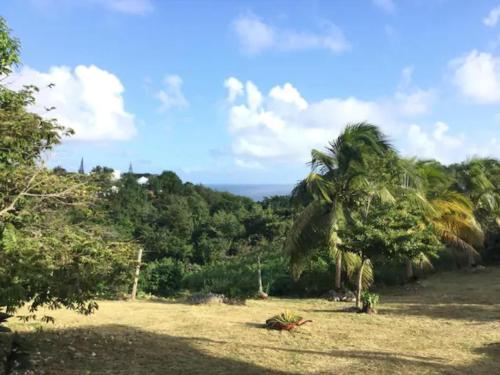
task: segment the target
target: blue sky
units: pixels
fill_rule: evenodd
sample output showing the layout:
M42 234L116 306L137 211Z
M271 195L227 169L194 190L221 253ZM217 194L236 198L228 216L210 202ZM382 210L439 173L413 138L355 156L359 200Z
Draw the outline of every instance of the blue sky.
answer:
M49 164L76 170L83 156L87 169L98 164L125 171L131 161L136 172L176 171L184 180L207 183L293 183L308 173L306 163L311 147L321 148L336 137L346 123L366 120L380 125L403 154L437 158L447 164L475 155L500 157L500 1L432 0L228 1L92 0L1 0L0 11L22 43L22 66L7 81L13 88L32 82L42 87L34 110L43 112L44 107L57 107L49 114L77 130L73 139L67 140L46 158ZM46 87L50 82L57 85L51 89Z

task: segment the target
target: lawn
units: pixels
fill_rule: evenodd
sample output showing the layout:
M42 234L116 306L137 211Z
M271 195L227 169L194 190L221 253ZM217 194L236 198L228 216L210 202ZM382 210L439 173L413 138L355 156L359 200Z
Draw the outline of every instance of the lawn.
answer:
M355 314L341 311L350 304L316 299L271 299L264 301L249 301L246 306L215 305L195 306L179 303L139 301L135 302L101 301L98 313L88 317L65 311L49 312L56 320L55 324L10 322L10 327L20 332L23 339L29 344L34 373L48 374L300 374L404 373L409 374L442 373L500 374L500 268L488 268L479 272L452 272L436 275L417 284L382 291L378 315ZM294 310L314 322L303 326L291 333L262 329L262 323L269 317L286 309Z

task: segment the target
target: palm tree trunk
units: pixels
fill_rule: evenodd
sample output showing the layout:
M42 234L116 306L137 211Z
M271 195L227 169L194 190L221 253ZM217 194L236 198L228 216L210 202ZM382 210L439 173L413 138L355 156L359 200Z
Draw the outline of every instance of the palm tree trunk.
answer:
M339 251L336 258L336 262L335 279L335 288L338 292L341 288L342 274L342 255L340 251Z
M262 295L264 293L263 288L262 280L261 269L260 255L258 255L257 260L258 270L257 268L258 280L258 291L259 295Z
M358 273L357 284L356 304L356 306L359 310L361 307L361 300L362 284L362 280L363 272L366 260L363 257L361 263Z
M411 259L406 259L406 276L408 282L414 278L414 274L413 265Z

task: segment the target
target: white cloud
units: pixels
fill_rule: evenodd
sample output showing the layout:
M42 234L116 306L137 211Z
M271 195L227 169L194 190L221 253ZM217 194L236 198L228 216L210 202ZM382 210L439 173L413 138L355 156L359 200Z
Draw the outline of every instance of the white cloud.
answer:
M483 19L483 23L485 26L492 27L496 26L497 23L500 18L500 5L490 10L489 14Z
M302 110L307 108L308 104L298 91L298 90L293 87L290 83L286 83L282 87L276 86L270 91L269 96L274 99L281 102L294 105L298 108Z
M233 28L238 38L242 51L247 54L254 55L270 50L285 51L295 51L315 49L325 49L335 53L340 53L350 48L349 44L341 30L337 26L332 23L323 23L321 33L315 33L307 31L300 31L282 28L267 24L258 17L252 14L248 14L237 18L233 23Z
M386 117L382 108L375 102L363 101L353 98L340 99L332 98L309 104L301 95L298 90L289 83L273 87L266 96L262 95L256 85L251 82L247 82L243 99L241 103L233 103L229 110L229 118L228 127L234 138L232 148L238 160L237 164L242 165L241 159L248 165L250 161L270 160L279 161L296 161L305 162L308 158L312 147L323 147L327 141L337 135L347 122L368 120L386 124L392 122Z
M453 70L453 78L454 82L461 91L463 95L481 103L500 102L500 58L489 53L473 50L465 56L454 60L450 64Z
M452 136L448 135L449 126L443 122L436 122L430 131L426 132L421 126L413 124L409 126L408 131L407 149L404 152L410 155L417 155L421 158L436 158L445 163L449 163L457 160L463 157L462 150L464 143L464 136Z
M381 9L385 12L390 13L394 12L395 8L395 5L393 0L372 0L373 4L377 7Z
M429 112L431 103L427 96L433 94L433 90L423 90L413 87L410 68L403 70L402 82L392 96L375 100L364 100L354 97L332 97L317 101L307 101L290 82L272 87L267 94L262 94L257 86L251 82L246 82L244 92L228 106L228 129L232 137L232 150L236 165L247 168L252 165L264 168L272 166L276 163L304 163L309 160L312 147L322 149L331 140L335 138L348 123L367 121L380 126L393 140L405 155L436 158L446 163L462 159L467 155L486 154L478 149L473 142L462 134L454 134L452 130L446 123L438 121L431 127L415 124L413 119L415 115ZM249 99L255 92L259 93L257 101ZM491 148L493 154L498 152Z
M161 103L161 108L164 110L174 108L185 108L189 106L189 103L185 97L182 91L183 80L177 75L167 75L164 81L165 85L165 89L161 90L156 93L156 97Z
M228 90L228 96L227 100L230 102L234 102L235 99L239 96L243 95L244 89L244 87L242 83L237 79L233 77L231 77L226 80L225 79L224 85Z
M430 89L428 90L416 89L411 92L405 92L399 91L395 93L395 98L397 102L400 112L405 115L416 115L423 114L427 113L434 102L436 97L434 90Z
M50 68L48 72L44 73L28 67L24 67L19 71L9 77L7 84L14 89L18 89L27 84L33 84L39 87L40 91L36 96L37 101L32 110L46 117L55 118L63 125L75 129L75 135L70 139L85 140L128 140L136 134L136 129L134 116L125 110L123 97L124 87L118 78L113 74L94 65L88 66L80 65L72 69L65 66L55 66ZM47 113L46 108L56 107L55 109ZM55 84L51 89L47 86L51 84Z

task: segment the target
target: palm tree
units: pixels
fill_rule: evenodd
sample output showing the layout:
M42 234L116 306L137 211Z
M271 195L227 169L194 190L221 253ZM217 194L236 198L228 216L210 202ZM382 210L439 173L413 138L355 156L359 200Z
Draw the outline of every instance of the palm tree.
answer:
M476 249L482 247L484 239L484 234L474 216L474 205L466 195L452 190L453 179L444 166L435 161L413 161L415 173L414 186L407 186L406 197L420 204L424 211L426 223L432 225L443 242L449 244L453 249L463 251L467 256L469 266L473 265L478 253ZM426 265L430 263L425 260Z
M351 276L355 269L359 269L358 286L371 282L372 276L371 263L362 261L356 254L339 251L341 240L338 229L343 227L349 219L349 211L359 206L359 201L363 200L365 210L369 210L373 197L388 198L390 194L382 176L369 169L370 163L383 161L385 157L396 154L385 136L375 125L363 122L348 125L335 141L330 142L325 152L313 149L311 153L311 171L307 178L299 184L294 192L296 196L307 191L311 198L299 216L295 220L285 243L285 250L290 254L293 277L298 278L312 255L322 246L328 246L331 254L336 260L336 288L340 288L342 267ZM356 304L359 306L359 296Z
M474 213L487 235L485 246L487 247L500 228L500 161L493 159L481 159L475 158L459 164L450 166L450 168L454 174L455 180L453 187L456 191L460 192L468 197L472 202L474 206Z

